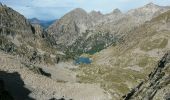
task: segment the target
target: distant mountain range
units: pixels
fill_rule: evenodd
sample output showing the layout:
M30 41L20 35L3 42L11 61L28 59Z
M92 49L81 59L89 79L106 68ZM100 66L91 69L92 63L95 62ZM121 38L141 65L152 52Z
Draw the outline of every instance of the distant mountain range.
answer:
M170 9L170 7L162 6L161 6L151 3L148 4L143 6L139 8L133 9L125 13L123 13L118 9L113 10L111 13L107 14L103 14L99 12L95 11L88 13L83 9L81 8L77 8L64 15L61 19L55 22L47 28L47 32L53 36L56 42L56 44L60 47L57 49L59 49L69 54L73 53L72 54L72 56L79 54L81 55L83 53L88 53L92 54L99 51L112 45L116 45L117 43L122 41L121 38L122 37L137 27L150 20L160 14Z
M36 18L31 18L33 19L27 19L29 20L31 24L38 24L42 26L42 27L46 29L47 28L53 23L56 21L57 21L57 19L53 20L40 20Z

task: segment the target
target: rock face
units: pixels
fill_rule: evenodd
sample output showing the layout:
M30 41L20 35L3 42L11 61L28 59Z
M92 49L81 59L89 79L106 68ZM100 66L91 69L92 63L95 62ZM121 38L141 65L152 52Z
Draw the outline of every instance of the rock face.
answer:
M8 6L2 5L0 7L0 16L1 20L0 31L1 47L0 45L1 50L8 51L6 52L11 52L16 51L14 50L18 47L16 46L21 46L23 42L24 43L25 43L31 40L35 40L34 33L35 35L35 30L33 26L31 26L31 24L24 18L25 17L21 15L17 12L12 9L7 7Z
M16 35L20 35L24 37L24 36L28 38L28 39L32 37L33 37L33 35L35 32L35 30L25 18L25 17L21 15L17 12L12 9L7 7L8 6L2 5L0 7L0 16L1 24L0 22L1 29L0 31L1 35L6 35L7 37L7 35L11 36L11 38L15 37Z
M97 39L101 36L102 33L102 37L107 37L107 34L104 33L108 33L114 41L114 42L109 40L109 44L108 41L104 39L106 38L100 39L98 39L103 41L102 45L105 45L101 48L103 49L109 46L111 46L107 44L115 45L115 40L120 40L118 39L113 39L116 38L120 38L145 22L150 20L154 17L170 9L169 7L164 7L156 5L151 3L139 8L131 10L126 13L122 13L119 9L115 9L112 13L104 15L99 12L93 11L89 13L86 12L82 9L78 8L70 12L63 17L58 21L52 25L47 29L47 32L53 36L54 36L56 42L61 50L72 53L73 50L74 52L74 47L82 49L77 50L83 53L84 53L92 51L96 51L88 48L95 48L96 45L92 45L98 43L92 39L94 35ZM91 41L91 44L85 42ZM83 45L84 43L84 48L82 48L82 43Z
M49 34L53 34L55 38L57 44L71 45L78 37L82 35L82 33L86 31L86 30L92 26L92 21L90 17L87 13L87 12L80 8L78 8L70 12L64 16L58 21L49 27L47 31L48 31Z
M148 4L143 7L136 9L131 10L126 13L131 16L132 16L134 20L135 20L139 23L143 21L148 21L154 17L155 17L164 12L165 12L170 9L170 7L163 6L159 6L155 4L151 3Z
M15 11L13 9L1 4L0 7L0 49L8 53L15 54L13 55L18 55L21 57L25 58L29 61L40 62L44 62L44 60L50 63L54 62L50 57L46 57L48 56L57 54L57 52L54 47L52 47L53 40L40 26L35 24L33 25L31 25L27 19L22 15ZM55 56L54 59L55 61Z
M155 67L154 71L151 72L146 80L142 82L135 88L130 91L132 92L130 92L125 96L124 100L168 100L170 99L169 95L170 91L169 92L170 88L170 52L168 52L168 54L167 52L159 62L157 66Z

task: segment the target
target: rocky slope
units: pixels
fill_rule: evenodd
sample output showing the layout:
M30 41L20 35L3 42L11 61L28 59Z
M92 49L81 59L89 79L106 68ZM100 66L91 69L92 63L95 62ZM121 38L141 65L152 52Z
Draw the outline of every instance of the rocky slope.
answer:
M170 65L169 67L170 59L170 52L169 52L167 53L166 53L156 66L155 68L149 75L145 81L143 81L135 88L130 91L132 92L130 92L126 95L125 96L124 100L169 100L170 98L170 72L169 74L170 70Z
M99 84L85 84L81 83L69 82L61 81L50 78L34 71L30 70L30 67L29 67L22 63L20 58L18 58L15 56L10 55L0 51L0 80L3 80L5 85L5 90L9 90L7 91L11 94L7 95L8 96L10 97L10 95L16 100L64 100L72 100L70 99L77 100L92 100L95 98L98 100L109 100L109 95L105 93L105 91L104 90L100 88ZM57 66L55 66L55 67L49 66L49 68L53 68L53 72ZM4 89L0 88L0 91L4 92ZM39 66L33 65L37 68ZM6 99L1 99L3 100L7 100L6 96ZM61 73L60 76L62 76ZM64 67L63 65L62 68ZM64 77L59 77L62 78ZM4 94L3 97L5 96Z
M75 49L73 48L79 48L76 52L78 51L81 52L80 54L89 52L94 51L99 51L111 45L115 45L115 41L118 42L122 42L120 41L119 41L123 35L128 33L145 22L150 20L160 14L170 9L170 7L165 7L156 5L152 3L151 3L142 7L128 11L127 13L122 13L119 9L115 9L112 13L104 15L99 12L92 11L91 13L86 13L83 9L79 9L79 8L72 11L67 14L58 21L49 27L47 30L48 33L53 35L55 39L57 44L58 44L60 49L66 52L70 52L71 54ZM102 41L102 44L98 43L98 41L94 41L92 38L94 37L98 38L96 39ZM111 40L104 38L99 38L102 34L102 37L107 37L108 35L109 33L109 38L113 38ZM94 48L99 45L100 50L96 50L92 48ZM88 41L91 43L86 43ZM83 45L84 47L81 46Z
M92 26L92 21L88 14L87 13L87 12L80 8L78 8L68 13L64 16L58 21L49 27L47 31L48 31L49 34L53 34L55 37L55 39L57 43L58 44L63 43L61 44L67 45L71 45L77 38L77 37L81 36L83 32L85 32L88 28Z
M170 9L170 7L159 6L152 3L150 3L142 7L134 9L131 10L126 13L120 13L122 12L118 9L115 9L112 13L105 15L104 19L102 19L101 18L100 23L96 24L94 29L96 30L105 31L109 31L109 33L114 34L120 34L120 35L128 33L128 32L137 27L145 22L150 20L154 17L155 17L160 14Z
M8 53L15 54L13 55L18 55L21 57L26 58L26 60L31 61L38 62L42 62L46 61L49 63L53 63L52 59L55 60L55 56L58 54L56 49L52 47L52 37L49 36L41 27L36 25L32 26L24 16L13 10L13 9L1 4L0 7L0 49ZM50 55L54 55L54 59L50 57Z
M155 65L160 58L170 49L169 43L170 37L169 33L170 33L169 27L170 21L169 19L170 11L168 11L156 17L135 29L130 32L123 37L123 41L118 45L110 47L102 51L91 56L92 61L93 61L91 65L86 65L79 66L81 67L77 69L79 81L85 83L100 83L102 88L103 88L111 94L115 100L119 99L120 98L127 92L132 88L138 84L153 70Z

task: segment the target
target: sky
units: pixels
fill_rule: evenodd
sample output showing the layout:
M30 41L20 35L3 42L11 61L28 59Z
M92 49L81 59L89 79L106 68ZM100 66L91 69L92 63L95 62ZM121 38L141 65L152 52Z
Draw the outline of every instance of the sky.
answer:
M35 18L33 17L43 20L49 20L58 19L62 17L63 15L76 8L82 8L88 12L93 11L91 10L99 11L105 14L108 13L112 12L113 10L117 8L121 10L122 12L126 12L131 9L137 8L147 4L151 2L162 6L170 6L170 0L0 0L1 3L5 4L10 7L24 15L25 17L30 18Z

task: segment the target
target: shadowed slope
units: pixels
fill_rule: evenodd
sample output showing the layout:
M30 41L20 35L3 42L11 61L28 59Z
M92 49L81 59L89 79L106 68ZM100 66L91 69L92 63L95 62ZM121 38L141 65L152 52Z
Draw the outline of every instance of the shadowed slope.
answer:
M28 96L31 92L27 89L24 87L24 83L21 78L19 74L17 72L13 73L7 73L3 71L0 71L0 80L1 80L3 81L5 86L5 90L9 92L14 99L15 100L35 100L33 99ZM11 100L13 99L9 99L7 98L11 98L9 94L8 97L4 99L1 100ZM4 95L3 94L1 98L4 98L2 97L6 95Z

